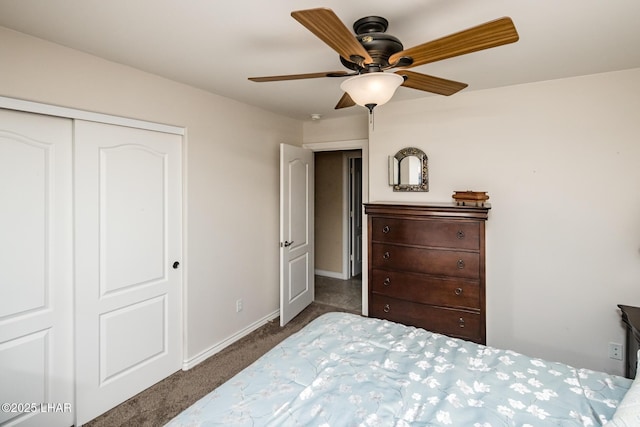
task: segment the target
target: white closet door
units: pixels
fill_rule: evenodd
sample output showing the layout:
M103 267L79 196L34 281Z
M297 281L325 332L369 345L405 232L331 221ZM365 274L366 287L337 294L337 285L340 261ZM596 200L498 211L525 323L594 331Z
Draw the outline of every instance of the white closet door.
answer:
M76 302L77 424L83 424L178 370L181 359L181 266L173 265L181 260L181 137L177 135L77 120L75 124L75 184Z
M68 426L73 424L73 335L72 312L73 308L72 279L72 207L71 120L15 111L0 109L0 403L7 404L0 412L0 425Z

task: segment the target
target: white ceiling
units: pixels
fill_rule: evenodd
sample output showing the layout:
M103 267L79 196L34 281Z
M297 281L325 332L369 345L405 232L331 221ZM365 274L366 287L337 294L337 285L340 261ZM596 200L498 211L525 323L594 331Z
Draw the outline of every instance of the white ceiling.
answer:
M249 82L248 77L344 70L337 54L290 16L290 11L320 7L332 8L350 30L354 21L364 16L377 15L389 19L389 33L399 38L407 48L504 16L512 18L521 38L516 43L416 67L415 71L470 84L466 91L640 67L640 0L326 0L322 1L298 0L0 0L0 25L197 87L297 119L308 120L313 112L326 118L367 113L363 107L333 110L342 93L339 87L342 77L263 83ZM401 87L391 101L436 95Z

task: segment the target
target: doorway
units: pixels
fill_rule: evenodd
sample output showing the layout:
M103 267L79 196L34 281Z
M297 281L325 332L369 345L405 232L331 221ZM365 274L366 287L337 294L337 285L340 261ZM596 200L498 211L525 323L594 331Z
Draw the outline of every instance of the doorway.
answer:
M362 240L363 162L361 149L315 152L315 159L315 263L316 301L362 313L362 269L363 245Z

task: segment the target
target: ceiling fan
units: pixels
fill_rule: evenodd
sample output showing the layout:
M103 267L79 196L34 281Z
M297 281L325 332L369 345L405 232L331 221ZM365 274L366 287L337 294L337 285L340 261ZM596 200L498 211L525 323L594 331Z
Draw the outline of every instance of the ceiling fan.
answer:
M339 54L342 65L352 71L337 71L248 78L255 82L266 82L327 77L352 77L342 83L341 87L345 92L335 107L337 109L348 107L358 104L367 107L371 113L375 106L387 102L393 95L397 87L401 85L405 87L448 96L466 88L467 84L407 70L413 67L518 41L519 37L512 20L508 17L497 19L405 50L399 39L386 33L388 22L384 17L370 16L359 19L353 25L355 37L330 8L317 8L292 12L291 16L299 22ZM375 89L378 85L385 89L382 94L378 94ZM386 72L394 68L400 68L394 72Z

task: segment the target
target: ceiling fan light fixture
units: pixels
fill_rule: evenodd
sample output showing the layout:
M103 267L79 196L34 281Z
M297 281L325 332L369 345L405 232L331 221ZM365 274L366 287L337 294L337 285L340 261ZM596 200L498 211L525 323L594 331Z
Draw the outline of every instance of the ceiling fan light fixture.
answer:
M370 111L376 106L382 105L388 102L393 96L397 88L404 82L404 78L398 74L379 72L361 74L353 77L345 81L340 85L341 89L349 95L354 102L358 105L367 107Z

